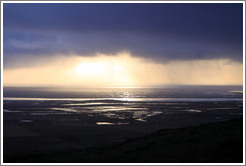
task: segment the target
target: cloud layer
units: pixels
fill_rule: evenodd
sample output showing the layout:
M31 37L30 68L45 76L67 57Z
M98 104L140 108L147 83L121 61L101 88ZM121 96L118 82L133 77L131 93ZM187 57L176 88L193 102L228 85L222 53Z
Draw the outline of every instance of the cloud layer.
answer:
M229 59L242 63L243 53L243 4L220 3L204 4L131 4L127 3L123 4L41 4L23 4L5 3L3 7L4 47L4 67L9 68L20 65L27 65L28 62L22 63L20 60L24 58L33 59L58 55L69 56L74 54L84 56L94 56L98 53L109 54L116 54L123 51L129 52L134 56L144 58L163 63L178 60ZM13 62L18 60L18 64Z

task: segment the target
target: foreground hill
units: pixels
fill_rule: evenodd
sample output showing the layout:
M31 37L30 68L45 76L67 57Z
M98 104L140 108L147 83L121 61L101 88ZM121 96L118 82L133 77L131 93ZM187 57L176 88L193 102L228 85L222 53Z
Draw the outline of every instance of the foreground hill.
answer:
M94 147L82 149L64 150L60 150L44 152L38 152L13 156L4 156L4 162L6 163L10 162L19 163L147 163L222 163L238 163L243 162L243 118L239 119L223 122L213 123L190 127L175 129L164 129L152 134L113 145L100 147Z

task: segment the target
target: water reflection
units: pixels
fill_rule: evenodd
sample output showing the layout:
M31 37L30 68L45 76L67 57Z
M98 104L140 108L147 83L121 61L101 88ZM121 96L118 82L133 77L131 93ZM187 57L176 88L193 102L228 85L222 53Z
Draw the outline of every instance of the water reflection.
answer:
M103 122L96 122L97 125L115 125L115 123Z
M117 125L136 124L161 123L172 116L178 117L180 115L198 116L201 117L201 113L205 117L206 112L208 117L212 116L213 118L220 117L222 119L226 117L237 117L242 116L242 101L237 101L238 98L230 99L234 101L230 103L228 98L220 99L211 99L208 103L206 98L200 99L185 99L188 101L184 101L182 98L176 99L160 99L156 98L154 99L128 98L104 100L100 98L94 100L90 99L80 100L24 100L12 100L4 101L4 106L3 113L9 115L13 116L16 121L21 122L26 122L21 120L28 120L27 118L33 119L37 123L37 119L42 120L46 118L53 120L64 121L68 121L72 123L79 123L82 125ZM125 92L125 96L130 96L131 95ZM226 116L222 116L223 113Z

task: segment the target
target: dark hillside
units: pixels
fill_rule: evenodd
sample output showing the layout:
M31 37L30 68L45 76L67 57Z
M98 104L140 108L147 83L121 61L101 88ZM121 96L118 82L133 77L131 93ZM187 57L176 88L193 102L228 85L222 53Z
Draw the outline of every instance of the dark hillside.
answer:
M130 140L110 146L86 148L87 149L62 150L43 152L37 152L30 154L24 154L16 156L4 156L4 162L14 162L19 163L23 162L44 163L56 162L61 163L118 163L239 163L243 162L243 119L237 119L224 122L206 124L198 126L175 129L165 129L155 133L142 137Z

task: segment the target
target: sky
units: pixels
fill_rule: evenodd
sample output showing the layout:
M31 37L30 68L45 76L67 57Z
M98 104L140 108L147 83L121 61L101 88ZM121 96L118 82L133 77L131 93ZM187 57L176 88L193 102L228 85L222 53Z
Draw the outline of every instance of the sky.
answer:
M20 85L55 85L124 84L138 85L143 84L164 84L237 85L243 85L243 4L237 3L114 3L107 4L99 3L69 3L4 3L3 8L3 58L4 76L3 81L5 86Z

